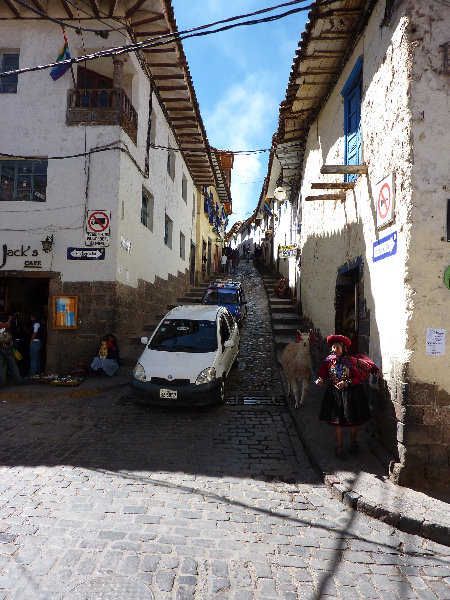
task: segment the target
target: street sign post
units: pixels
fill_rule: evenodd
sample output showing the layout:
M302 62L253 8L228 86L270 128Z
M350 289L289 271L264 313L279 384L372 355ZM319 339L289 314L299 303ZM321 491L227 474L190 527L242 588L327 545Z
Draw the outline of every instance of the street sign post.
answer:
M110 245L110 228L111 214L109 211L99 210L88 210L86 217L85 240L86 246L101 246L105 247Z
M396 231L383 238L373 243L373 262L379 261L385 258L396 254L397 250L397 233Z
M105 256L105 248L85 248L67 247L67 260L104 260Z

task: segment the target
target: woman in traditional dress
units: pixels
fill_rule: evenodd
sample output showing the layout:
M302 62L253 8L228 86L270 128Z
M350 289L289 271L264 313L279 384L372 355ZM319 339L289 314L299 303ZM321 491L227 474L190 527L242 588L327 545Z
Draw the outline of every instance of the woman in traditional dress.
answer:
M322 386L328 377L330 381L323 398L319 418L335 427L336 451L337 456L343 456L342 440L343 434L343 427L349 427L351 440L350 453L354 454L358 453L357 430L358 426L370 419L371 413L366 393L360 384L373 373L378 373L380 369L367 357L362 355L350 356L346 354L347 350L351 345L351 339L341 335L332 335L327 337L327 343L331 345L332 352L326 358L321 365L316 383Z

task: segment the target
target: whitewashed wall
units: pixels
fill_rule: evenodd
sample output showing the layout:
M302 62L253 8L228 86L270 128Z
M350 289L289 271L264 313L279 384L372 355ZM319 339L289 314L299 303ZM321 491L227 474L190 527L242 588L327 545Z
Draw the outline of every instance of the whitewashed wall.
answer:
M378 3L364 34L354 50L338 82L308 136L302 193L302 198L311 194L310 183L318 181L343 181L343 176L320 176L320 167L324 164L344 164L344 108L341 92L358 58L363 57L362 119L363 161L369 168L368 176L359 176L353 193L348 191L345 202L321 201L304 203L301 240L302 250L302 293L303 309L325 336L333 333L335 314L334 302L336 278L339 268L361 256L364 264L364 294L370 314L370 353L385 373L389 373L394 358L403 362L407 352L407 325L411 314L410 293L406 279L407 256L411 241L411 199L410 168L411 145L409 109L408 104L410 53L406 32L407 20L399 17L390 27L379 28L385 7ZM394 224L380 231L376 231L374 200L375 185L392 171L396 176L396 204ZM397 254L374 263L372 259L373 243L392 232L397 231Z
M115 150L94 154L88 159L78 158L48 161L47 182L47 199L45 203L23 202L0 202L1 245L7 243L8 249L17 250L23 244L35 250L44 270L60 272L63 281L102 280L118 280L136 287L139 277L153 283L155 276L167 278L169 272L175 276L189 268L189 252L191 238L195 239L195 218L192 214L193 183L180 153L176 153L175 181L167 173L167 155L165 150L151 149L150 154L150 177L146 180L125 154ZM119 126L66 126L67 89L74 88L70 71L54 83L46 70L19 76L18 94L0 94L0 151L17 156L55 156L75 154L99 146L124 144L144 171L149 101L149 83L133 54L126 56L123 85L138 114L138 141L137 148ZM60 28L52 23L36 21L25 22L7 21L0 25L1 48L20 49L20 67L49 63L55 61L63 42ZM68 246L84 247L85 213L88 209L111 211L111 237L104 261L67 261ZM106 41L84 31L82 38L69 29L67 35L72 56L122 44L126 41L123 35L112 32ZM140 223L142 184L154 197L153 233ZM156 114L157 144L175 146L159 104L154 100L153 107ZM112 57L88 62L87 67L112 77ZM165 211L173 221L172 251L163 244ZM24 257L11 256L3 269L24 269ZM40 241L50 234L54 236L53 252L43 254ZM188 180L187 203L182 200L181 181L183 172ZM185 261L179 257L179 231L185 235ZM131 253L126 252L120 245L121 236L131 243Z

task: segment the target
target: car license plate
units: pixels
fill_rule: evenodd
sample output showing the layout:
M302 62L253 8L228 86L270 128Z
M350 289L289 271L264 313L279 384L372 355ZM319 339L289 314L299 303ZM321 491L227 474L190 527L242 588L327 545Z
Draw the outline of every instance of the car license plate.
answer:
M160 398L171 399L177 399L177 391L174 391L166 389L161 389L160 392Z

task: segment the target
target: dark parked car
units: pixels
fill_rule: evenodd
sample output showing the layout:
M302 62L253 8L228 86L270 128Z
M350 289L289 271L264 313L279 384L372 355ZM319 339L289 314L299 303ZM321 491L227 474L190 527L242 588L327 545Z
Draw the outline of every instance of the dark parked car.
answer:
M210 285L205 292L201 301L202 304L223 306L227 308L240 326L241 326L247 313L246 301L241 282L231 281L225 281L223 282L217 282Z

